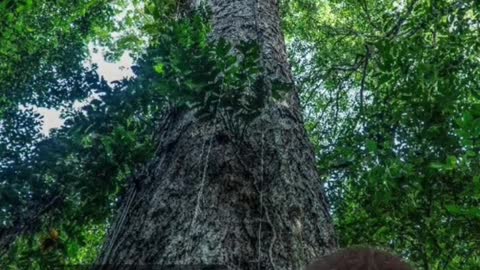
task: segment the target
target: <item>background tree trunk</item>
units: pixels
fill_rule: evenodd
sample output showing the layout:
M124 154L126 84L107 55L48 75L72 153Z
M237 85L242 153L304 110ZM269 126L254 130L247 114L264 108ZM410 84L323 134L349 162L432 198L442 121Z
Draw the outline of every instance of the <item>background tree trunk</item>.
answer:
M104 246L100 260L102 264L159 264L163 265L210 264L226 265L233 269L300 269L314 258L337 246L321 182L315 168L315 158L303 125L298 99L293 89L287 101L266 107L260 116L252 122L241 141L218 120L198 121L193 112L173 112L166 116L159 129L159 146L156 157L142 174L136 176L137 187L132 186L128 191ZM276 0L210 0L214 39L223 38L233 43L241 41L258 41L262 49L262 63L267 81L278 80L288 82L292 80L285 49Z

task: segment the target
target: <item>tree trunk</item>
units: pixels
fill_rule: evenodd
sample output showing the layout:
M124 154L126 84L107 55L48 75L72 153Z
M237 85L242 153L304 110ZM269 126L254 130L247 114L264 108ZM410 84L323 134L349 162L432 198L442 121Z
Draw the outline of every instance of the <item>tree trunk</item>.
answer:
M129 190L116 220L112 226L99 261L103 264L136 264L189 265L208 264L225 265L232 269L301 269L315 257L322 255L337 246L321 182L315 168L315 157L304 128L297 96L293 88L287 100L264 108L262 114L250 124L240 141L218 120L198 121L194 112L173 112L166 116L159 130L159 146L156 157L144 172L136 176L138 184ZM287 59L276 0L210 0L214 39L223 38L233 43L241 41L258 41L262 49L262 63L267 81L278 80L291 83L292 78Z

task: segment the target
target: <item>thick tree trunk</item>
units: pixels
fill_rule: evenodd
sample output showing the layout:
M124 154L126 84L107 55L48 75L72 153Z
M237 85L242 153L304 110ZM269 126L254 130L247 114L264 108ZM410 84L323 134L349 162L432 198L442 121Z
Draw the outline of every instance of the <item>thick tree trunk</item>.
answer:
M265 108L262 114L250 124L243 138L239 139L226 128L220 120L198 121L193 112L168 114L159 130L160 145L155 159L142 175L137 176L138 184L129 190L104 247L100 260L104 264L154 264L167 265L210 264L226 265L231 269L301 269L315 257L322 255L337 246L321 183L315 168L315 158L304 128L297 98L293 88L289 100ZM262 48L262 62L267 80L280 80L291 83L291 75L285 50L276 0L210 0L209 4L212 10L213 38L224 38L234 43L241 41L258 41Z

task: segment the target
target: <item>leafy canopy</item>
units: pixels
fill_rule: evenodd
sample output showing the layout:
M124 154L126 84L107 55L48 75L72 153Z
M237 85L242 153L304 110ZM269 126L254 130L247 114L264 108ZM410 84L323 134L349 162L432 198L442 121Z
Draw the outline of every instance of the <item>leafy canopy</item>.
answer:
M176 109L196 109L202 117L212 116L219 107L233 115L248 120L256 116L259 108L272 101L265 98L258 58L259 48L253 44L230 45L223 41L209 42L209 23L200 16L185 19L178 11L184 3L170 0L140 1L119 1L113 5L101 0L65 1L7 1L0 6L0 63L0 154L0 241L2 252L1 267L47 269L57 264L89 263L94 261L112 216L131 177L153 158L156 147L155 126ZM476 269L480 263L479 244L480 152L480 2L471 0L452 1L404 0L285 0L281 2L284 27L292 65L304 109L305 125L316 151L318 169L324 179L341 245L366 244L388 248L405 256L420 269ZM84 65L89 45L94 41L107 46L112 59L129 49L135 59L135 77L108 84L94 70ZM41 118L29 105L58 108L65 106L65 126L45 138L40 133ZM69 105L92 94L97 95L80 110L71 109ZM120 10L124 19L116 20Z

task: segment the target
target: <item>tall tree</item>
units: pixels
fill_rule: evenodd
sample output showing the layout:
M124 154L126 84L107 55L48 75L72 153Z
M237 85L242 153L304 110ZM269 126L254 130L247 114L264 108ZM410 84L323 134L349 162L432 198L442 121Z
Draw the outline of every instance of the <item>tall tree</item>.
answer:
M277 0L254 1L250 0L225 1L221 0L211 0L207 2L212 30L209 38L219 43L226 41L234 46L245 43L255 43L260 49L261 81L256 89L271 97L273 86L279 82L290 87L289 92L276 102L266 103L256 117L247 124L241 134L228 127L236 120L221 118L222 113L227 109L216 107L213 117L200 119L197 110L173 110L160 122L158 130L158 149L154 159L145 170L137 175L127 192L99 259L101 264L219 264L241 269L255 265L262 269L299 269L312 259L327 252L336 246L333 228L319 177L316 171L313 150L304 129L299 101L293 85L280 24ZM199 7L199 1L190 1L183 8ZM157 72L162 73L163 66L157 66ZM231 49L230 54L238 53L237 49Z

